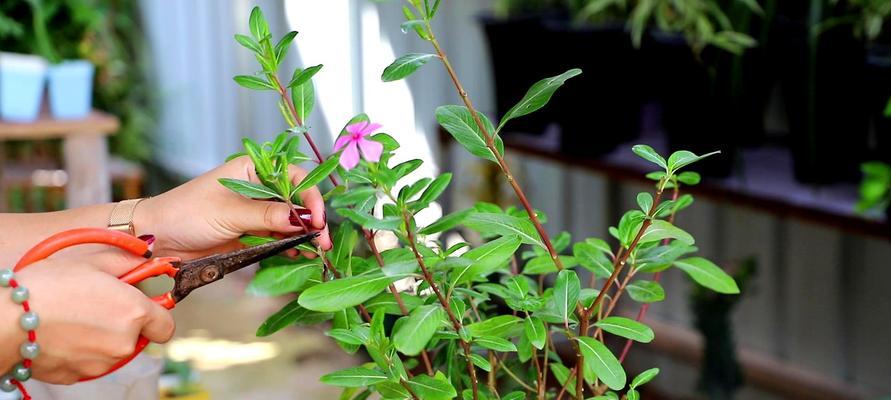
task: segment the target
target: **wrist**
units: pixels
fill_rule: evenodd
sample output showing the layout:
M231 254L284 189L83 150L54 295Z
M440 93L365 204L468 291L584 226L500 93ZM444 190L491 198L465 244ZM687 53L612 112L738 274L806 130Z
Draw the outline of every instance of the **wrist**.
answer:
M156 239L157 241L156 217L154 210L158 209L155 204L157 202L157 198L150 197L141 201L133 210L132 223L134 235L138 237L145 235L156 235Z

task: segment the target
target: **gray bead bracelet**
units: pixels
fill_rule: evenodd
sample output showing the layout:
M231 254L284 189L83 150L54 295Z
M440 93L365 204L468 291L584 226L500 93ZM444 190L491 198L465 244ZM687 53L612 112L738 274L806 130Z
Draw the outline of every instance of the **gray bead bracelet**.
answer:
M21 383L30 379L32 360L38 356L40 348L36 341L36 334L35 330L39 325L39 318L36 312L32 311L28 302L29 298L29 293L28 289L18 284L14 276L14 272L9 269L2 269L0 273L0 287L12 287L11 298L13 302L22 306L24 311L19 320L20 327L27 332L28 340L20 346L19 352L24 361L17 364L8 372L0 378L0 391L9 392L22 388Z

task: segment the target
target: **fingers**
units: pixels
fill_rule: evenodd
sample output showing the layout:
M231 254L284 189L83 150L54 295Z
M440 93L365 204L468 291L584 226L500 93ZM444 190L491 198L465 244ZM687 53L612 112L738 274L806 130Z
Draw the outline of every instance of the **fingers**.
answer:
M238 227L236 228L241 232L258 231L270 231L284 233L296 233L302 231L301 221L294 218L294 215L286 204L278 202L264 201L253 201L247 200L239 203L241 209L236 211ZM302 221L305 225L307 221Z
M326 227L326 217L324 200L318 188L314 186L300 193L301 199L304 205L311 213L312 223L312 227L318 230ZM292 166L290 173L292 181L296 184L300 182L304 178L306 174L302 169Z
M151 341L157 343L164 343L170 340L174 333L175 329L175 324L171 313L166 309L158 305L151 301L147 300L143 304L147 314L145 320L146 321L141 330L141 334Z

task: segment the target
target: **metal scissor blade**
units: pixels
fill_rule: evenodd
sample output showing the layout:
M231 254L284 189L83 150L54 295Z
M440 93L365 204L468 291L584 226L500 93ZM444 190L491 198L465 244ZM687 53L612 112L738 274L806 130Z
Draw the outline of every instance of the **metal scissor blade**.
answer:
M306 235L287 238L276 241L263 244L228 253L217 255L219 261L218 265L222 266L224 274L228 274L273 256L301 244L306 243L319 236L319 233L311 233Z
M173 299L177 302L184 298L193 290L219 280L228 274L283 252L300 244L308 242L317 237L319 233L311 233L306 235L287 238L244 249L222 254L214 255L186 262L181 265L175 279L176 283L171 293Z

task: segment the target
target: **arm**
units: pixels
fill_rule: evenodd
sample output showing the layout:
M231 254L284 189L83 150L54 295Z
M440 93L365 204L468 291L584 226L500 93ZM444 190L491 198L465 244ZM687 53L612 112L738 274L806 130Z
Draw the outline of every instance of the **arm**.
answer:
M231 161L197 178L158 196L143 200L134 211L133 222L137 235L155 235L155 254L161 256L177 256L190 259L239 248L238 238L248 232L267 235L273 233L290 235L303 233L302 223L293 220L291 210L283 203L247 199L226 189L217 180L221 178L231 178L259 182L253 167L248 158L242 157ZM33 245L51 235L67 229L86 227L105 227L114 205L105 204L51 213L29 214L0 214L0 265L12 265ZM303 204L311 214L303 223L308 229L322 231L317 243L325 250L332 246L327 231L323 199L318 189L314 188L301 193ZM86 246L66 251L66 255L76 253L110 251L95 247ZM298 182L306 175L304 170L294 167L290 170L292 180Z

